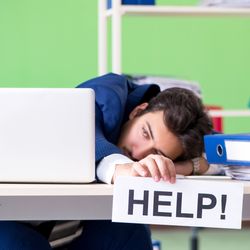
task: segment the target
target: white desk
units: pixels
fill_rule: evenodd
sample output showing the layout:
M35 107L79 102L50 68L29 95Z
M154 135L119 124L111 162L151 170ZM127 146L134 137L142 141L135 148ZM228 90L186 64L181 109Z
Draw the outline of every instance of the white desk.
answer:
M102 184L0 184L0 220L69 220L92 219L111 219L113 186L112 185Z
M0 220L75 220L98 219L110 219L112 211L112 204L113 186L105 184L0 184ZM243 220L250 220L250 181L248 182L244 182L244 192L243 215Z

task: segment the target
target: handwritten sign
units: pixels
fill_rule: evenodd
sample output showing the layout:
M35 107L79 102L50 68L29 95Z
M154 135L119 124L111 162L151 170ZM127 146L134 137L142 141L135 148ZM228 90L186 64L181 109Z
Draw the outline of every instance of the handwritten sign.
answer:
M243 196L243 184L229 181L216 181L177 179L176 183L172 184L163 181L155 182L152 178L132 177L118 177L115 183L114 187L113 204L112 221L117 222L140 223L150 224L171 225L222 228L228 228L241 229Z

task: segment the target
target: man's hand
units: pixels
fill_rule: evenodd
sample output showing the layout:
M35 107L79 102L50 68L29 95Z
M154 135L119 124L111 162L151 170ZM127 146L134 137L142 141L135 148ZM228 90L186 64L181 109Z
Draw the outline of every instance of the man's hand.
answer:
M156 181L160 181L162 178L164 181L168 181L171 183L175 183L176 179L176 172L175 167L173 161L168 158L161 155L151 154L137 162L131 163L122 164L118 164L117 163L115 172L112 180L113 184L117 176L134 176L151 177Z

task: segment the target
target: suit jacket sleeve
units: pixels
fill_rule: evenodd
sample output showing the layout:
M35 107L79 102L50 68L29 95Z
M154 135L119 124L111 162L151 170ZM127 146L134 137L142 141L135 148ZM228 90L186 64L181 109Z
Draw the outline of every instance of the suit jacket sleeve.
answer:
M127 79L122 76L114 74L108 74L103 76L92 79L78 86L82 88L90 88L94 89L95 93L95 101L96 99L95 108L95 127L96 138L95 142L96 158L96 164L104 157L111 154L116 153L122 153L120 149L115 145L117 141L119 135L127 99L128 92L127 83L126 84Z
M111 73L106 75L92 79L78 86L82 88L90 88L94 89L96 102L95 105L96 139L95 143L96 151L96 164L103 158L111 154L118 153L122 154L122 151L116 146L122 124L128 119L128 115L132 110L135 107L142 102L147 101L148 96L155 96L160 91L158 85L137 85L127 80L128 79L124 76Z

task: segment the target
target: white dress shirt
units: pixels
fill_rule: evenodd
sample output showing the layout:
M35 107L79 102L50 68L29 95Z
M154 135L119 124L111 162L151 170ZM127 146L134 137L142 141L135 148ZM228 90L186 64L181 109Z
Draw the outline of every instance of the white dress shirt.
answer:
M112 178L114 174L115 168L116 165L118 164L133 163L133 161L129 158L121 154L112 154L108 156L103 158L100 162L97 167L97 176L99 179L100 180L105 183L111 184Z

